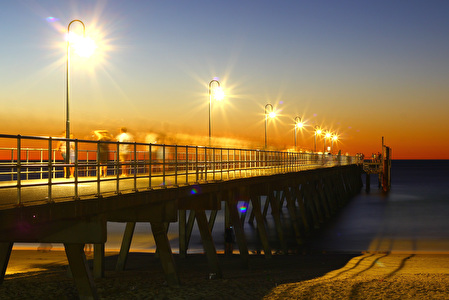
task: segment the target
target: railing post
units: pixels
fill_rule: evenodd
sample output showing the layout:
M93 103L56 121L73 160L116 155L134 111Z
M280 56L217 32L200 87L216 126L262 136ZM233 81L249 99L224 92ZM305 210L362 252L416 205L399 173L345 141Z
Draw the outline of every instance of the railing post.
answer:
M179 185L178 184L177 176L178 172L177 173L178 169L178 147L179 146L175 145L175 151L174 156L175 162L174 160L175 167L174 165L175 177L175 186Z
M152 186L152 145L150 142L149 147L149 187L151 190Z
M74 196L77 201L79 199L78 188L78 152L79 148L78 139L75 139L75 160L74 165L75 163L74 172L74 176L75 194Z
M49 137L48 150L48 159L47 163L48 165L48 195L47 195L49 204L50 203L53 202L52 197L52 167L53 169L52 162L52 137ZM41 155L42 157L42 153L41 151Z
M215 182L215 178L216 176L215 177L216 165L216 154L215 152L216 148L214 148L216 147L212 148L212 165L213 179Z
M101 178L101 174L100 155L100 145L101 141L97 141L97 145L96 164L96 173L97 181L96 179L97 185L97 192L96 196L100 198L101 186L100 182Z
M43 179L43 171L44 173L43 166L44 161L43 158L43 149L40 149L40 166L41 164L40 170L40 174L39 172L40 176L39 175L40 179ZM50 154L50 150L48 150L49 152ZM51 137L50 138L51 140Z
M25 161L26 159L26 164L28 167L29 163L29 149L25 148L26 157ZM26 180L29 180L29 168L27 167L26 166L25 175Z
M185 161L186 175L186 184L190 183L189 182L188 178L189 172L189 148L190 147L186 146L186 151L185 153L186 157Z
M200 182L199 181L199 173L198 162L199 164L198 159L198 146L195 146L195 165L196 173L195 171L196 175L196 183Z
M120 146L120 142L116 142L116 155L115 160L116 178L116 194L120 194L120 186L119 182L120 178L120 161L119 157L120 153L119 146Z
M166 187L166 182L165 178L166 174L166 146L165 144L161 145L163 146L163 157L162 162L163 160L162 169L162 173L163 177L162 182L163 187Z
M17 168L16 166L17 172L17 186L18 190L17 191L17 205L20 206L21 206L21 137L19 134L17 137Z
M134 156L132 161L133 161L134 179L134 191L137 191L137 144L138 143L134 142L133 153L134 151Z
M204 149L204 171L205 175L204 175L205 177L204 179L207 183L208 163L208 156L207 154L209 149L210 148L206 147Z

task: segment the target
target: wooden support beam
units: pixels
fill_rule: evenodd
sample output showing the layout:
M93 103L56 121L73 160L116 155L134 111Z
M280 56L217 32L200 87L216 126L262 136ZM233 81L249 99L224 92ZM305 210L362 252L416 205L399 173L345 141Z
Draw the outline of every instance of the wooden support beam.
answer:
M188 219L186 229L186 250L187 252L190 241L191 236L194 224L195 218L195 210L190 210Z
M323 178L323 189L324 195L327 200L328 206L329 204L330 213L333 214L337 211L337 200L336 202L337 197L334 196L331 190L332 182L331 184L331 179L328 175L327 177Z
M96 289L94 281L92 275L88 266L84 252L84 244L80 243L76 244L64 243L65 250L72 276L74 280L77 287L78 293L80 299L99 299Z
M237 206L238 202L234 200L234 196L231 196L227 203L230 219L234 229L236 240L239 249L241 260L242 258L242 264L245 268L249 267L249 255L247 243L246 238L244 232L243 226L240 220Z
M241 217L241 223L243 227L244 225L245 220L247 213L247 212L249 209L249 204L251 204L247 201L244 201L245 204L244 205L246 206L246 210L242 212Z
M216 216L217 216L218 210L212 210L210 214L208 223L209 229L212 232L214 224L215 224Z
M252 204L252 208L248 221L248 223L253 224L254 222L255 215L254 208L255 210L254 205L254 203L252 203L252 200L251 202L253 205ZM256 197L259 199L260 202L260 198L259 196L253 196Z
M262 213L265 220L266 220L266 218L268 210L270 203L269 199L267 198L269 197L267 197L264 204L263 213Z
M117 262L116 267L116 271L123 271L125 267L129 252L135 227L136 223L137 222L127 222L126 225L124 234L121 245L120 251Z
M295 238L298 245L302 245L303 241L300 229L298 222L298 219L296 209L295 202L292 197L292 195L290 191L290 186L289 188L288 186L284 188L284 194L286 198L287 206L292 223L295 234Z
M268 193L267 200L271 205L271 213L273 217L275 224L277 234L280 241L281 247L284 253L285 254L289 253L288 252L287 244L286 243L283 232L282 227L280 215L279 202L275 197L273 189L269 185L268 189Z
M162 222L150 222L152 231L158 252L161 263L169 286L179 286L180 282L174 260L168 238L166 230L166 225Z
M318 197L324 210L324 215L328 220L330 217L330 211L328 203L323 191L323 183L322 179L317 179L316 182L316 190L318 193L317 197Z
M284 194L282 190L280 190L276 195L276 197L279 203L280 203L279 206L282 211L282 208L286 199L285 192Z
M217 278L222 278L222 272L218 262L218 259L215 247L210 230L208 224L206 215L204 210L195 210L195 214L200 233L202 240L204 250L205 250L211 272L211 273L215 273Z
M337 200L335 201L338 207L342 207L345 201L344 191L342 189L339 178L339 172L335 172L332 176L330 181L330 185L332 190L332 196Z
M185 258L187 254L187 250L186 231L186 210L183 209L178 211L178 222L179 242L179 254L181 258Z
M316 183L315 180L311 180L309 183L310 187L312 200L315 206L318 218L320 224L324 223L324 216L323 216L321 204L317 193Z
M266 258L271 258L271 251L268 240L267 232L265 227L264 220L262 216L261 211L260 197L255 195L256 194L252 193L250 199L251 197L251 201L253 208L254 215L257 222L257 227L259 235L259 236L261 240L265 255Z
M13 243L11 242L1 242L0 245L0 285L2 284L10 257L13 245Z
M104 263L105 259L105 245L106 244L103 243L99 244L94 244L94 253L93 270L93 274L94 278L103 278L104 276L104 271L105 267Z
M310 182L307 182L303 184L304 194L304 200L312 217L314 228L317 229L320 227L316 206L314 202L313 195L311 189L311 187Z
M304 185L297 185L293 188L292 189L292 193L295 195L296 201L298 204L299 210L301 217L305 234L307 237L310 233L310 228L308 220L306 208L304 204L304 195L302 190L303 186Z
M163 222L165 229L165 233L168 234L170 223L168 222ZM159 252L157 248L156 247L155 256L157 258L159 258Z

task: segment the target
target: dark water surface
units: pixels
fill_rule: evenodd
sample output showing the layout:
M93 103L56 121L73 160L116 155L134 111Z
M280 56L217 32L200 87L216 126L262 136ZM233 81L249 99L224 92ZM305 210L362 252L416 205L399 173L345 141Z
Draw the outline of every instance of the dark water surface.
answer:
M366 193L364 188L360 194L350 201L320 233L317 237L310 241L310 248L318 250L351 252L368 251L391 251L420 253L425 252L449 252L449 161L445 160L416 161L410 160L397 160L392 162L392 178L391 191L386 195L377 189L377 176L371 174L371 193Z

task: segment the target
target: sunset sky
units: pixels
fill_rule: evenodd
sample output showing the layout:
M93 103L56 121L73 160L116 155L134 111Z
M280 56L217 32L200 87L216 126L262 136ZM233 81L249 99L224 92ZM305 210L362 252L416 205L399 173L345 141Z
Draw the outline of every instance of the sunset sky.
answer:
M92 130L105 129L116 135L119 127L124 126L142 143L149 132L162 132L175 136L193 136L191 143L206 143L208 134L208 85L211 80L218 79L225 94L223 102L212 102L212 136L245 141L256 148L264 145L264 106L271 103L279 115L268 123L268 141L270 146L280 149L292 148L294 144L294 117L300 116L307 125L298 135L298 146L309 150L314 147L313 126L318 125L339 135L338 149L351 154L361 152L367 155L381 150L382 136L393 151L393 159L449 159L449 0L419 1L410 0L382 1L210 1L171 1L5 0L0 11L0 121L3 134L42 135L59 135L65 129L66 57L65 37L70 20L81 19L86 27L86 34L96 41L96 53L88 59L71 56L71 130L77 138L90 138ZM75 22L69 31L82 34L82 26Z

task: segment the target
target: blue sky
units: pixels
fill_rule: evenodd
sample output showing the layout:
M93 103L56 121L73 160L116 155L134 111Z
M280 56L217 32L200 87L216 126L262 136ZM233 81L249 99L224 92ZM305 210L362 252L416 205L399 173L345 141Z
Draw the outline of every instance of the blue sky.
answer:
M263 143L263 108L268 103L273 104L280 116L269 124L270 141L279 148L291 148L293 141L293 117L300 116L312 126L318 125L340 134L342 152L376 152L380 150L380 139L384 136L398 158L449 158L447 128L449 61L449 2L445 1L105 1L8 1L0 10L1 42L0 99L3 134L58 135L65 127L65 66L66 52L64 38L68 23L74 19L81 19L86 25L86 34L95 36L98 40L98 53L87 62L73 57L71 72L71 109L72 131L80 138L88 137L91 130L102 128L114 131L120 126L127 126L139 138L149 131L183 132L191 135L206 136L208 125L208 82L218 77L227 96L222 104L213 104L212 121L213 135ZM304 148L312 148L313 135L310 128L298 137ZM81 31L80 25L73 25L71 31ZM54 22L48 22L47 17L57 18Z

